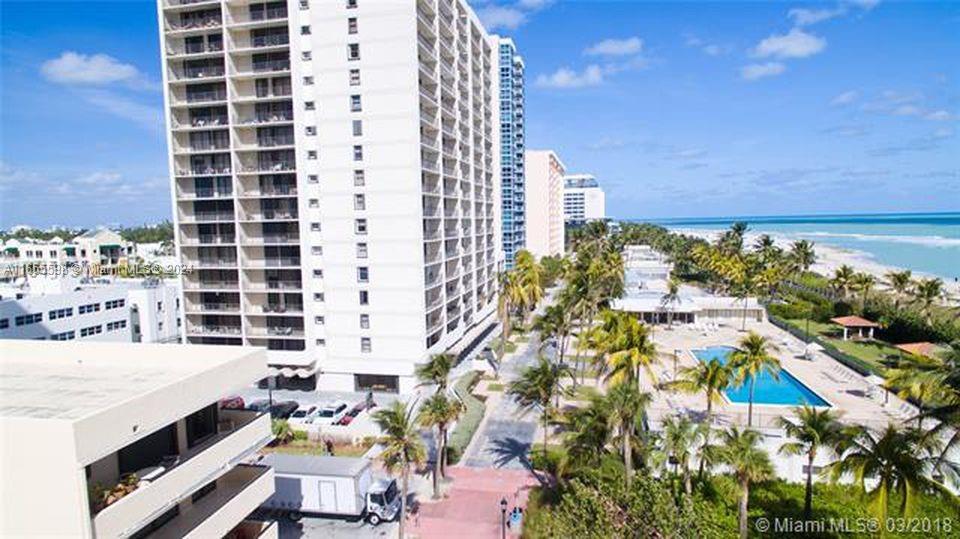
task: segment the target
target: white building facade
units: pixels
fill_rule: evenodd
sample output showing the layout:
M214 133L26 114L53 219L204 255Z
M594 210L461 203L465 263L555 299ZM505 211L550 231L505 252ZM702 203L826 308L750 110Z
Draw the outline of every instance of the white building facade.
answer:
M6 537L151 538L277 537L276 523L248 520L248 516L274 492L274 476L271 467L253 464L257 452L273 439L268 412L220 409L218 400L266 375L267 369L263 350L167 345L140 345L109 343L59 343L3 340L0 344L0 460L4 478L0 487L0 536Z
M565 240L564 213L564 182L565 166L556 153L551 150L526 150L525 155L527 226L527 250L538 257L563 255Z
M590 221L606 219L605 194L594 176L589 174L572 174L564 177L564 219L567 224L580 225Z
M318 389L409 391L415 386L414 366L447 349L493 316L499 239L499 192L497 42L487 34L465 0L382 2L365 0L273 2L159 0L176 238L180 262L196 270L183 277L186 342L265 347L271 367L314 382Z

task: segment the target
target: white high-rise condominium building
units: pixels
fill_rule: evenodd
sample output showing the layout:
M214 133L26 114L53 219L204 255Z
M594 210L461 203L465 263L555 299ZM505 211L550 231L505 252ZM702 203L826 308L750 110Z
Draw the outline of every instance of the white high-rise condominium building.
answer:
M527 232L526 249L537 257L562 255L564 251L565 234L564 219L564 181L565 167L557 154L551 150L526 150L525 155L526 224Z
M605 194L594 176L590 174L572 174L564 177L564 218L566 223L577 226L589 221L605 219Z
M524 157L525 140L524 99L524 63L511 38L499 38L499 77L500 127L502 240L505 269L513 268L515 252L525 248L527 241Z
M499 244L499 182L497 46L464 0L296 0L265 3L227 0L159 0L161 34L177 244L181 261L196 270L183 278L186 342L267 347L270 366L320 389L409 391L415 386L414 366L466 340L494 317Z

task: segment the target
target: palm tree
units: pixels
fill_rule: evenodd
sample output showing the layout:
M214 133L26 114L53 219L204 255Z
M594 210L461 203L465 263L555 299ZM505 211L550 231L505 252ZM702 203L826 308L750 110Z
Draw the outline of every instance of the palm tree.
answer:
M655 385L656 377L651 366L657 361L657 353L655 345L646 326L630 315L625 313L618 313L620 318L611 342L607 359L608 373L606 377L607 382L614 385L624 382L639 386L641 368L646 371Z
M543 281L543 269L537 262L534 256L527 250L521 250L516 253L515 258L514 271L516 274L518 282L523 291L521 308L523 312L533 310L537 304L542 299L544 294Z
M910 290L912 285L912 272L909 270L893 271L887 273L885 277L890 290L893 294L894 298L894 310L899 312L900 308L900 303L906 296Z
M672 276L667 282L667 289L660 299L661 307L667 311L667 322L668 328L671 326L674 306L680 302L679 292L680 288L680 281Z
M689 463L691 456L691 448L695 446L699 433L698 426L686 416L667 417L663 424L663 447L674 467L673 473L682 477L684 490L688 495L692 493L692 484Z
M804 502L804 520L810 520L812 512L812 505L813 487L812 478L815 459L820 448L831 449L838 446L844 439L844 427L837 419L837 414L828 409L819 410L813 407L805 405L795 408L796 421L781 416L778 421L779 426L784 429L786 435L796 441L783 444L778 452L787 455L807 455L807 467L806 486Z
M439 394L446 391L449 374L454 366L455 358L452 354L436 354L431 357L429 361L416 367L415 373L421 385L436 385L436 393Z
M748 229L747 223L743 222L736 222L731 225L730 229L724 232L718 240L718 248L724 253L730 255L742 253L743 247L744 237Z
M945 294L943 282L940 278L927 278L919 280L915 283L913 292L914 300L919 306L921 311L924 315L926 324L929 325L932 323L932 308L943 298Z
M445 474L445 469L447 438L447 430L450 424L454 422L459 417L463 410L462 404L457 400L451 399L444 393L438 392L427 399L423 404L418 414L418 423L424 427L437 429L436 452L433 474L433 480L434 498L440 498L439 477Z
M793 263L798 270L802 273L809 271L810 267L816 262L816 256L813 243L806 240L797 240L791 246L791 251L790 255Z
M635 384L628 383L623 383L613 386L605 397L610 425L619 433L622 456L626 473L627 484L631 484L633 472L633 450L631 446L631 440L642 427L642 421L647 407L652 400L649 393L641 393Z
M395 401L392 406L376 411L373 416L374 421L381 430L381 435L377 441L383 448L379 457L387 470L391 473L399 472L401 479L401 504L399 522L399 538L403 539L406 516L406 505L408 494L409 475L412 469L423 464L426 458L426 451L419 433L412 418L413 408L400 401Z
M766 338L758 334L751 332L738 343L738 349L731 354L730 361L738 384L749 383L748 426L752 426L752 418L755 382L757 377L764 372L771 374L774 378L778 380L781 367L779 360L768 352L768 347L773 348L768 342Z
M271 429L275 442L280 445L290 442L294 437L294 430L288 421L284 419L273 419L271 423Z
M562 362L564 361L567 344L569 336L573 329L572 311L566 304L565 298L561 297L561 302L547 307L542 315L537 318L534 323L534 328L538 330L542 336L546 336L551 338L556 342L557 356L557 361ZM545 345L550 341L547 339L542 339L543 344Z
M510 318L514 309L525 303L524 291L516 274L512 271L508 271L499 273L498 315L499 314L502 326L500 338L500 355L501 359L505 353L507 340L510 336L511 322Z
M734 426L720 433L720 445L712 446L710 461L727 465L733 473L741 488L739 504L739 534L741 539L747 539L748 535L747 521L750 484L770 478L774 472L766 451L759 447L761 436L758 432L750 429L741 430Z
M690 394L704 393L706 400L706 422L711 423L713 405L723 401L723 392L733 383L734 373L730 367L719 360L715 358L707 362L699 361L693 366L680 369L675 380L668 385L669 388Z
M845 473L852 473L855 480L870 500L870 508L881 523L886 521L890 494L895 491L901 495L901 512L906 516L912 516L917 490L942 490L942 486L927 478L935 465L936 459L931 457L941 448L937 436L925 436L919 429L901 429L890 423L883 431L876 433L862 426L851 427L848 440L840 445L841 458L830 466L831 478L836 481ZM868 491L866 487L866 481L876 481L875 487Z
M830 282L831 285L844 299L848 297L856 271L850 266L845 264L835 270L834 275Z
M612 430L611 421L612 415L608 398L600 395L593 395L586 407L573 407L563 413L558 423L562 422L567 433L563 442L565 453L571 463L581 466L590 467L596 465L599 461L599 457L607 451L607 445L612 437Z
M876 280L874 276L870 274L861 272L854 275L851 284L853 289L860 293L860 311L862 312L869 297L870 292L876 283Z
M541 410L542 420L544 431L544 455L547 451L548 439L548 423L555 414L554 396L559 394L562 390L562 379L573 375L565 365L558 363L551 363L541 353L536 364L523 370L519 377L509 384L507 393L515 399L525 413L537 409Z

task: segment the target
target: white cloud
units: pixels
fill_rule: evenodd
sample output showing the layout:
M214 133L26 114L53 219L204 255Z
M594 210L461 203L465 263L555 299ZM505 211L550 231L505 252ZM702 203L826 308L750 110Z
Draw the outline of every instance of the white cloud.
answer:
M719 56L727 54L732 51L730 45L722 45L714 43L708 43L695 35L687 33L683 35L685 42L688 47L692 47L700 49L702 52L710 56Z
M587 143L586 148L594 151L620 149L627 146L627 142L619 138L603 137L596 141L588 144Z
M689 149L685 149L681 150L675 152L672 157L675 159L687 160L692 159L703 157L707 154L707 150L696 148Z
M623 39L607 39L594 44L586 49L583 53L589 56L622 56L636 54L641 52L643 48L643 41L637 36Z
M939 139L948 138L952 137L955 133L954 129L947 127L936 129L932 134L933 137Z
M498 29L515 30L527 21L527 15L520 9L512 7L492 5L481 8L477 12L478 16L487 30L492 31Z
M76 183L88 186L110 186L118 184L121 181L122 177L119 173L113 172L94 172L76 179Z
M845 0L850 4L854 5L866 11L870 10L880 3L880 0Z
M754 49L753 55L762 58L770 57L783 58L804 58L817 54L825 49L827 44L825 39L805 32L797 27L782 35L772 35L762 40Z
M537 10L542 9L546 7L554 1L552 0L520 0L517 2L517 6L529 10Z
M112 115L134 122L147 129L158 133L162 132L163 124L163 114L161 109L143 104L113 92L105 91L87 91L81 93L81 97L86 101Z
M847 10L843 7L839 7L834 9L814 9L798 8L790 9L788 13L788 17L793 20L794 24L801 26L805 26L832 19L844 15Z
M952 114L945 110L936 110L928 113L923 117L929 120L938 121L948 121L954 118Z
M768 77L778 76L786 71L786 66L778 62L769 62L760 64L750 64L742 67L740 70L741 77L746 80L756 80Z
M860 95L858 91L854 90L850 90L842 93L834 97L830 102L830 106L843 106L848 105L854 102L858 99Z
M45 61L41 66L41 72L46 79L55 83L67 85L104 86L120 82L135 85L140 85L144 84L142 75L135 66L123 63L110 56L103 54L86 55L70 51L65 51L57 58Z
M905 104L897 107L892 110L892 114L898 116L914 116L922 114L922 109L914 105L909 104Z
M536 81L536 85L541 87L562 89L579 88L599 85L603 83L603 71L599 65L591 64L582 71L578 72L564 66L553 73L548 75L542 74L537 77Z

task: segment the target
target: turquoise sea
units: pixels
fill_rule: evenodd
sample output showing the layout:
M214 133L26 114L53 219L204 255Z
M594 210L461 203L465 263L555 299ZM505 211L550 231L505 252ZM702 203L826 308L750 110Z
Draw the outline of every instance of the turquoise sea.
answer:
M751 232L778 234L865 253L880 263L936 275L951 281L960 277L960 212L934 213L771 216L661 219L652 221L670 228L717 230L727 228L732 222L743 221L748 223Z

